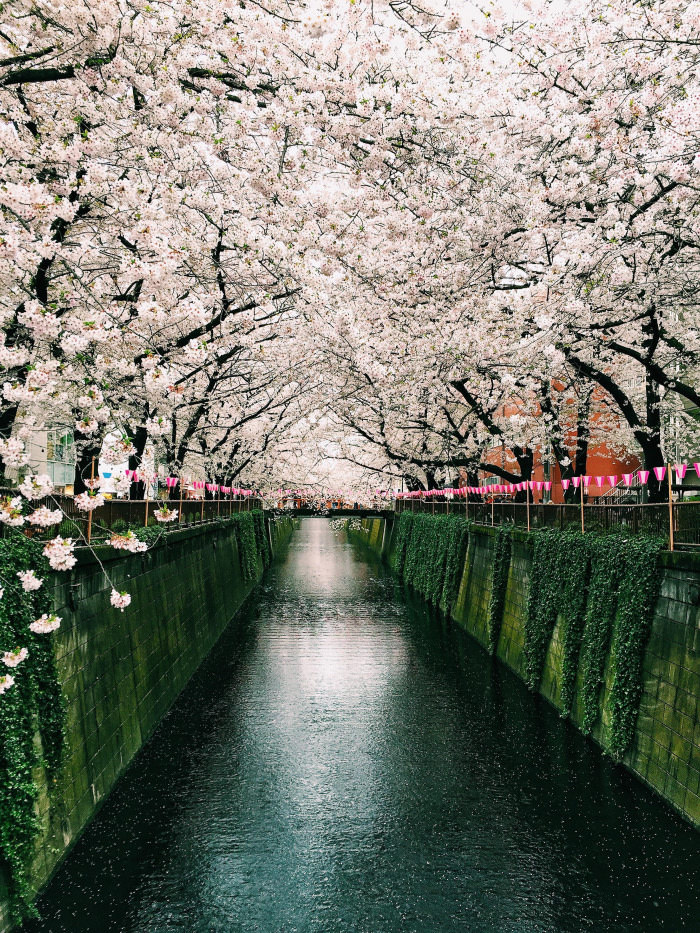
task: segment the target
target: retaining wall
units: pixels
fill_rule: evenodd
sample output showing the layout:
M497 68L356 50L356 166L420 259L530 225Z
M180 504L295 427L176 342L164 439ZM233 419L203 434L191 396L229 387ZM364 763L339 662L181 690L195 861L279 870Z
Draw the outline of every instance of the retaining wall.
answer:
M54 575L47 584L53 587L53 609L63 620L54 638L59 674L67 705L67 758L50 795L42 768L34 774L39 788L38 813L41 829L32 876L39 891L78 838L135 755L139 751L211 649L262 574L260 565L256 580L244 581L233 526L225 523L168 533L166 541L143 554L126 556L107 548L98 548L96 555L82 553L73 572ZM103 561L116 588L130 592L133 604L123 613L109 606L110 586L97 560ZM293 519L268 522L273 552L283 546L291 534ZM0 931L9 930L4 883L0 874Z
M643 666L643 693L633 742L622 763L694 825L700 829L700 554L675 551L661 554L660 566L662 578ZM484 647L488 644L488 610L492 585L496 533L488 527L472 529L457 599L448 614ZM537 585L531 578L532 555L526 534L514 529L510 567L496 656L525 680L524 631L530 585ZM561 708L562 650L559 619L550 642L539 692L557 708ZM371 549L391 561L393 520L364 519L365 541ZM609 664L600 698L600 713L591 738L604 747L608 723L605 711L612 678ZM582 723L581 674L579 669L571 720L577 727Z

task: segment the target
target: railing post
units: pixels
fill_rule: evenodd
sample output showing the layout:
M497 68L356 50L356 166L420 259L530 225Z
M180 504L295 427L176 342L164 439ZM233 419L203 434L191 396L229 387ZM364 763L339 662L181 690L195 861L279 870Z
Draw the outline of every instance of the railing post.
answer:
M92 516L93 514L92 509L88 513L87 541L89 545L91 540L92 520ZM90 493L92 493L94 478L95 459L96 458L92 457L91 464L91 478Z
M530 484L529 479L526 483L526 509L527 523L527 527L528 533L530 530Z
M581 527L582 534L585 533L584 516L584 480L581 476L580 488L581 492L580 499Z
M673 515L672 481L672 465L668 464L668 494L669 516L669 539L670 551L674 551L674 538Z

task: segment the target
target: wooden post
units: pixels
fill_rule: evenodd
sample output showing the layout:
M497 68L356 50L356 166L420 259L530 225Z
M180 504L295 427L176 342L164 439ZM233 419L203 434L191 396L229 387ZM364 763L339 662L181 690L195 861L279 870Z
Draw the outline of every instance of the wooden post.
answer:
M529 481L526 481L526 505L527 523L527 527L528 533L530 530L530 485Z
M494 498L492 495L491 510L491 525L494 526Z
M202 490L201 508L201 512L200 521L203 522L204 520L204 509L206 489L205 486Z
M92 520L93 510L90 510L88 514L87 541L89 545L91 540ZM95 460L92 456L91 465L91 476L90 495L93 489L92 484L94 480Z
M183 490L183 477L181 471L179 479L180 490L179 505L178 523L181 523L182 519Z
M145 481L145 517L144 526L147 527L148 525L149 497L150 491L150 480L146 474Z
M233 495L232 491L230 492L229 493L229 517L231 517L232 511L232 495Z
M217 484L218 487L216 491L217 495L217 516L219 516L220 512L220 502L221 490L220 485Z
M585 533L584 514L584 487L585 485L583 476L581 477L580 486L580 501L581 523L581 528L582 534Z
M673 514L672 482L672 465L668 464L668 493L669 515L669 541L670 551L674 551L674 537Z

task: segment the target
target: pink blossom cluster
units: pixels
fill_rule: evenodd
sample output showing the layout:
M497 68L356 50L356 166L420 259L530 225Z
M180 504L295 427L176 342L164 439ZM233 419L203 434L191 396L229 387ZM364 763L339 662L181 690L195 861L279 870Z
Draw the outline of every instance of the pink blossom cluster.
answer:
M53 613L45 613L40 616L40 618L32 622L29 626L30 630L36 634L48 634L58 629L62 620L60 617Z
M111 592L110 601L112 606L119 609L123 612L125 608L129 606L131 602L131 596L126 592L120 592L113 588Z
M147 551L148 547L146 543L139 540L133 532L129 529L124 535L113 533L108 543L114 548L127 551L131 553L142 553Z
M18 648L13 651L7 651L2 654L2 662L8 667L13 668L18 666L28 655L28 649L25 647L22 648Z
M89 491L76 495L74 498L75 505L82 511L90 512L105 504L105 496L100 493L94 493Z
M16 576L21 580L22 587L25 592L30 592L38 590L42 586L43 580L37 577L34 570L18 571Z
M41 527L50 527L61 522L64 517L64 515L61 509L52 510L45 507L41 507L28 514L27 521L31 524Z
M167 523L175 521L179 514L177 509L169 510L164 506L163 508L156 510L154 514L156 520L161 523Z
M0 522L13 527L18 527L24 524L24 519L22 513L22 503L23 501L21 497L11 497L7 496L0 499Z
M54 490L54 485L48 474L28 474L18 488L24 497L28 499L33 500L44 498L52 494Z
M43 554L47 558L52 569L60 571L69 570L76 564L77 559L73 554L75 544L72 539L57 537L47 543L43 550Z

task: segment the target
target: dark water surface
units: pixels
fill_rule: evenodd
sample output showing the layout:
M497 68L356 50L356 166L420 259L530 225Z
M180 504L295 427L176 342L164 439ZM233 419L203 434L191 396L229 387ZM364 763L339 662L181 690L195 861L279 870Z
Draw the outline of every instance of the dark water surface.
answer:
M207 660L63 866L40 903L43 921L27 927L36 933L170 933L324 933L606 931L700 930L699 836L634 780L605 761L596 750L469 639L431 616L379 567L369 563L338 538L324 519L305 519L284 561L276 566Z

